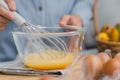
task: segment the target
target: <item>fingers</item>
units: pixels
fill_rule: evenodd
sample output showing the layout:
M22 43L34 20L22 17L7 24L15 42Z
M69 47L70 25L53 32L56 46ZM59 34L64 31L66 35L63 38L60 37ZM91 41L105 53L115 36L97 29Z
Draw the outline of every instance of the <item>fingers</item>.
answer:
M9 20L1 16L0 17L0 31L5 29L7 24L9 21Z
M0 25L0 31L4 30L6 27L6 25Z
M10 12L0 5L0 15L10 20L14 19L13 18L13 16ZM7 4L10 9L10 10L15 11L16 9L15 1L13 0L4 0Z
M11 20L9 20L2 16L0 16L0 24L5 24L9 22Z
M3 0L8 4L8 8L9 7L11 11L15 11L16 9L16 5L14 0Z
M80 47L80 51L82 51L82 47Z
M0 5L0 31L5 29L8 22L13 19L13 17L11 13L3 7ZM14 4L14 0L5 0L5 1L8 5L11 10L15 10L16 9L11 6L14 6L15 2Z
M62 26L67 25L71 17L70 15L64 15L60 20L59 25Z
M4 8L1 6L0 7L0 15L10 20L14 19L13 18L12 14Z
M69 24L76 26L82 26L82 20L79 15L72 15L70 20Z
M82 22L83 24L81 17L79 15L75 14L73 15L64 15L60 20L59 25L62 26L69 25L78 26L82 26Z

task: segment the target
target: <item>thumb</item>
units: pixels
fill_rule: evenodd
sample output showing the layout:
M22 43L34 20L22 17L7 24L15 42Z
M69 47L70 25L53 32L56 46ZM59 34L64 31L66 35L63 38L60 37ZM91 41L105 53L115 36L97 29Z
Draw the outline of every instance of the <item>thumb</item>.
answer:
M16 9L16 4L14 0L4 0L7 4L10 9L10 10L15 11Z
M60 20L59 25L61 26L68 25L66 24L70 21L71 17L70 15L64 15Z

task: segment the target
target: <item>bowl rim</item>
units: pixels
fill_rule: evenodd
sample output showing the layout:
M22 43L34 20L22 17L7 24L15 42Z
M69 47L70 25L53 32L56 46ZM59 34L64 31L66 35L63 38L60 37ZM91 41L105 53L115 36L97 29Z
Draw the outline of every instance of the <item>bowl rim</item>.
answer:
M30 32L32 33L28 32L26 32L16 31L20 29L21 28L15 28L12 32L12 34L21 35L35 36L42 36L40 37L45 36L67 36L71 35L69 36L81 34L85 32L85 31L81 26L78 30L78 28L68 28L70 27L66 28L65 29L71 29L69 30L73 29L75 30L71 31L66 32L68 31L64 32L49 32L51 33L47 32L41 32L43 33L39 32ZM37 27L40 29L64 29L63 27Z

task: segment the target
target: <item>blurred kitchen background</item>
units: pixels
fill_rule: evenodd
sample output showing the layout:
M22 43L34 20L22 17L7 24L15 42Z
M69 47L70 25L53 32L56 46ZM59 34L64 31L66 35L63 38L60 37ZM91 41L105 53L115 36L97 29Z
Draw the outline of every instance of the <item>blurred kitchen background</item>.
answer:
M113 26L119 22L120 22L120 9L119 11L120 5L120 0L98 0L99 2L97 10L98 12L98 24L99 22L98 26L99 24L99 29L101 29L103 25L109 24ZM89 28L88 29L86 33L84 42L87 48L95 48L96 46L96 42L95 44L96 40L95 39L96 35L93 22L92 20L90 24L88 27L91 27Z

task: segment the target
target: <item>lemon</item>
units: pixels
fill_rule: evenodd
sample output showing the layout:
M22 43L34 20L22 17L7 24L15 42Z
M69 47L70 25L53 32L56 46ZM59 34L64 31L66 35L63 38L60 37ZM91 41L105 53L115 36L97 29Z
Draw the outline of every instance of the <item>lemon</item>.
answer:
M114 27L109 24L107 24L103 26L101 30L101 32L106 32L109 36L111 32L113 28Z
M109 37L107 33L103 32L102 32L97 35L97 39L105 41L109 41Z
M115 29L114 27L110 35L111 42L112 41L119 42L120 34L118 29L117 28L116 26Z

